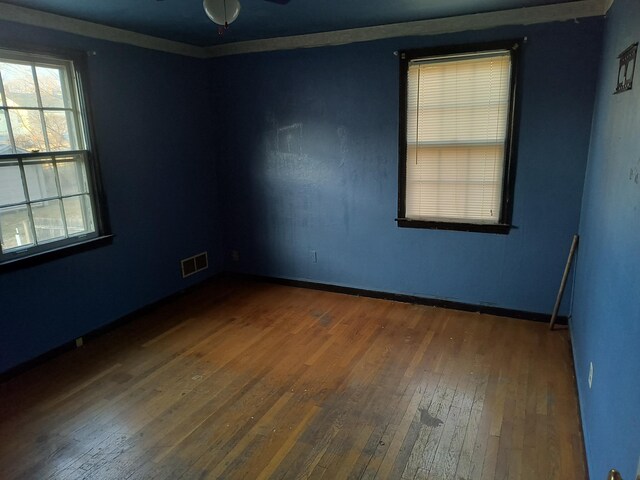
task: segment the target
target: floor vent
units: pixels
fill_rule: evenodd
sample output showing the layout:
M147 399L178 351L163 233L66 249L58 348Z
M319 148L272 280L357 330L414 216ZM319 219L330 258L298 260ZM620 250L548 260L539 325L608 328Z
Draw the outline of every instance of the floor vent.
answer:
M200 271L208 268L208 261L207 252L204 252L189 258L181 260L182 277L185 278L194 274Z

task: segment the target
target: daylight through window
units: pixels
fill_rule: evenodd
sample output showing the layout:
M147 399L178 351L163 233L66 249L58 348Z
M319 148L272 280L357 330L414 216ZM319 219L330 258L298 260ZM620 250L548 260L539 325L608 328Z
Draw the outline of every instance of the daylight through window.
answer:
M89 172L89 156L83 128L83 120L72 62L63 60L0 50L0 232L2 260L23 254L39 252L76 242L96 233L96 219Z
M510 50L492 50L479 52L413 58L406 60L406 98L404 161L404 211L400 212L402 218L422 221L479 224L499 224L504 222L504 190L508 156L512 93L512 55Z

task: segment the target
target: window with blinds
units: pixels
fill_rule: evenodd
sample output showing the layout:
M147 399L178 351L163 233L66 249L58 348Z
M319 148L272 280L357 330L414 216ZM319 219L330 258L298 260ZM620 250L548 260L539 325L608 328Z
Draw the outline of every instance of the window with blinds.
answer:
M505 200L510 140L513 92L513 50L509 48L445 55L413 57L405 53L404 68L403 102L407 102L403 117L401 160L401 189L405 195L400 200L399 218L403 220L460 224L497 225L505 223Z

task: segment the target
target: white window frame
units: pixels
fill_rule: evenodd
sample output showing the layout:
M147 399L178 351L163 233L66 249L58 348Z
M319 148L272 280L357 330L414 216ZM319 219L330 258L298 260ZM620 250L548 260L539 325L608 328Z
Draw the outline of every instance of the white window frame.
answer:
M400 52L400 99L399 152L398 226L402 227L425 228L470 231L507 234L511 227L511 219L513 204L513 188L515 169L516 107L516 91L518 72L517 66L520 43L513 40L471 46L467 45L450 47L415 50ZM411 218L407 213L407 155L412 141L408 138L408 82L409 68L412 63L435 61L452 61L463 60L475 56L487 55L491 52L501 52L509 55L510 63L509 95L504 144L503 168L500 209L496 220L483 220L471 218L459 218L417 217Z
M34 72L37 67L53 67L64 71L63 88L64 107L55 107L43 105L39 82L35 82L37 106L19 109L36 111L39 113L45 149L41 151L18 152L10 119L9 111L18 107L8 105L6 93L0 77L0 94L2 98L0 105L0 116L4 116L7 126L12 152L0 155L0 163L18 164L25 199L12 206L26 206L30 222L30 236L32 243L22 248L13 247L5 250L0 244L0 266L19 264L28 259L44 259L63 254L77 246L94 244L96 240L110 238L106 233L105 212L100 197L101 192L96 154L92 147L92 135L86 94L83 90L82 80L86 70L82 53L75 52L33 53L0 46L0 61L20 63L31 66ZM38 241L31 205L49 201L58 201L60 206L64 236L53 240ZM44 198L30 199L24 166L38 162L47 163L54 171L56 193ZM69 143L69 150L51 150L45 123L45 112L65 112L74 118L69 124ZM61 187L59 168L72 159L76 161L81 170L86 181L86 193L65 193ZM64 200L77 196L86 224L92 226L93 230L74 233L65 216Z

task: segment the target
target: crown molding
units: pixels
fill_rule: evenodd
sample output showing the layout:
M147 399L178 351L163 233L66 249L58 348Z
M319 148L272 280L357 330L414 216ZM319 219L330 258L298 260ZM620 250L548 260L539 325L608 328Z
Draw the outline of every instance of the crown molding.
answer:
M613 6L614 0L604 0L604 12L606 15L612 6Z
M282 50L331 46L401 37L434 35L484 29L512 25L527 25L570 20L605 15L615 0L579 0L572 2L434 19L358 28L319 33L238 42L207 47L202 47L152 36L50 13L0 2L0 20L4 20L119 43L186 56L200 58L214 58L223 56Z
M442 18L351 29L311 34L232 43L225 45L206 47L208 57L213 57L281 50L330 46L400 37L434 35L473 30L478 30L511 25L526 25L571 20L588 17L605 15L605 3L610 0L582 0L568 3L556 4Z
M75 34L93 38L131 45L147 49L156 50L190 57L205 58L207 54L205 48L188 44L165 39L86 21L49 13L41 11L0 2L0 20L3 20Z

